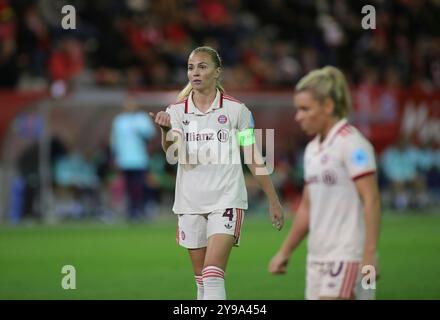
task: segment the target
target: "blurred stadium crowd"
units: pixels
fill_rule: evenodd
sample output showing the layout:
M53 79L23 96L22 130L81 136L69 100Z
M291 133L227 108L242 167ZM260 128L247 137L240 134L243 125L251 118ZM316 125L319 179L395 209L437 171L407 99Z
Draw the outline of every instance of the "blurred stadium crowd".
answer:
M73 80L86 85L166 88L180 86L186 81L185 66L188 52L200 44L211 45L222 54L225 68L223 78L226 87L230 89L248 89L290 87L298 78L312 69L328 64L340 66L353 84L369 80L379 83L393 81L405 86L421 86L438 88L440 84L440 47L436 15L439 5L436 0L356 1L340 0L298 1L206 0L100 0L94 1L76 0L66 1L36 0L0 0L0 87L25 88L47 86L51 80ZM361 11L364 4L373 4L377 11L377 29L372 32L360 28L362 16ZM77 15L77 29L65 31L61 27L61 7L66 4L74 5Z
M224 59L223 84L229 90L292 89L298 79L311 70L328 64L340 67L352 85L414 88L429 91L440 90L440 41L437 17L440 2L433 0L360 1L338 0L327 1L287 0L258 1L246 0L98 0L94 1L76 0L67 1L39 0L0 0L0 89L47 90L54 81L62 81L76 89L95 87L139 89L178 89L185 83L187 54L197 45L209 45L217 49ZM109 218L125 210L124 181L116 166L110 144L86 152L73 142L53 137L51 143L51 162L56 214L63 217L81 217L91 215ZM440 189L440 151L438 145L427 143L421 146L412 145L403 138L397 143L389 146L377 157L380 164L379 178L385 206L399 210L439 207ZM36 141L23 152L16 166L21 178L14 180L11 196L11 218L25 215L40 216L38 169L39 145ZM158 205L165 205L169 213L174 190L175 168L167 163L157 138L149 142L150 164L145 180L146 210L152 218L159 213ZM302 186L302 151L306 140L301 137L296 143L277 155L273 180L283 199L292 208L296 206ZM377 30L361 30L361 7L367 4L373 4L377 11ZM66 4L73 5L77 11L77 30L61 30L61 7ZM254 180L247 174L250 209L264 208L259 189Z

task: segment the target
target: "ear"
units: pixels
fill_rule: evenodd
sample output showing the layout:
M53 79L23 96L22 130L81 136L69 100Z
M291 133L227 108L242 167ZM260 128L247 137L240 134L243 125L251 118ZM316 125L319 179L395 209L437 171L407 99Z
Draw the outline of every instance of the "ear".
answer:
M333 99L332 99L329 97L327 97L324 101L324 110L327 115L332 115L334 114L334 110L335 106Z
M216 69L216 79L219 79L220 77L221 72L221 68L219 67L217 68Z

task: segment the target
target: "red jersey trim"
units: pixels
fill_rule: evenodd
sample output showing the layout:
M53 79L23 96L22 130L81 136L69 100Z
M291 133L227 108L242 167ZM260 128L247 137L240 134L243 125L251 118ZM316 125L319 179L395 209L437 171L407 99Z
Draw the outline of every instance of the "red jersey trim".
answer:
M185 101L185 114L189 113L188 112L188 96Z
M240 102L242 101L236 99L232 97L226 96L223 97L223 98L230 101L241 104L243 104L243 102Z
M220 92L219 104L218 108L215 108L214 106L213 110L223 108L223 102L224 96L222 92ZM189 112L189 107L188 103L189 95L184 102L185 104L185 114L188 114Z
M352 133L352 131L349 123L345 123L344 125L337 130L329 140L328 144L325 145L329 145L328 146L332 144L335 138L339 135L344 136L348 134Z
M342 135L340 136L345 136L351 134L353 132L350 126L348 124L347 126L340 129L337 134Z
M352 177L353 182L354 181L363 177L376 173L376 171L374 170L370 170L372 171L368 171L357 175Z
M334 136L335 136L345 131L351 130L350 129L349 127L351 126L347 123L345 124L340 128L337 130Z

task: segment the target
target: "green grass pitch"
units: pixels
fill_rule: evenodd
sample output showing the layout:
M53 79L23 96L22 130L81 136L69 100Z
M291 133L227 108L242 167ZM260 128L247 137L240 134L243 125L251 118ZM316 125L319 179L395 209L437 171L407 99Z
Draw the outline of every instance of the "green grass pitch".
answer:
M169 221L134 226L126 225L71 224L51 227L0 227L0 299L180 299L195 299L195 286L187 251L175 244L176 223L173 216ZM381 278L378 283L377 299L440 299L440 214L425 214L396 215L384 214L380 246L380 258ZM267 271L268 262L288 231L291 223L290 218L282 232L276 232L267 218L249 216L244 223L242 231L241 247L233 249L226 275L228 299L303 299L305 267L305 243L291 258L287 276L271 276ZM76 290L64 290L61 286L63 275L60 271L64 265L73 265L76 270Z

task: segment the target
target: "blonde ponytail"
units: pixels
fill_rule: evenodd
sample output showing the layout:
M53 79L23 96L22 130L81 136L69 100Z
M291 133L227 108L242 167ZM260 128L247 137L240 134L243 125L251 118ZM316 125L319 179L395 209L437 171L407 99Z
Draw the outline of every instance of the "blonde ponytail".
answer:
M318 101L323 102L327 98L331 98L335 104L333 114L339 118L343 118L349 115L351 107L351 98L346 79L342 72L337 68L330 66L326 66L326 67L312 71L302 78L298 83L296 87L296 92L305 91L310 91Z
M187 97L188 97L192 89L192 86L190 82L188 82L188 83L180 93L178 94L177 101L181 101Z
M225 90L221 84L219 80L218 79L216 86L216 87L220 92L225 93Z

